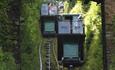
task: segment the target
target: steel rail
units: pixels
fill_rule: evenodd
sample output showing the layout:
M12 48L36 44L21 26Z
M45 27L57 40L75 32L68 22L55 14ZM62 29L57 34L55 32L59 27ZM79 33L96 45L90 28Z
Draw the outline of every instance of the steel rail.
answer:
M42 41L39 46L39 58L40 66L40 70L43 70L42 58L41 49L42 45Z

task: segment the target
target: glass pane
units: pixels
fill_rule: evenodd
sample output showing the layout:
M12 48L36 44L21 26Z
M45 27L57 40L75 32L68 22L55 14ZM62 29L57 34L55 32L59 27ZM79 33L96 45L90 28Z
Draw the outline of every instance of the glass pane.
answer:
M51 21L47 21L46 23L45 21L45 29L43 29L47 32L50 32L55 31L55 22Z
M78 44L64 44L64 57L71 57L69 58L75 57L79 57L78 54Z
M82 21L78 21L80 20L76 21L73 21L72 24L72 33L77 34L83 34L83 25Z
M71 33L70 26L70 21L62 21L58 22L58 30L59 34L70 34Z
M49 7L49 14L52 15L57 15L57 6L52 4L50 4Z
M48 4L42 4L41 9L41 15L48 15Z

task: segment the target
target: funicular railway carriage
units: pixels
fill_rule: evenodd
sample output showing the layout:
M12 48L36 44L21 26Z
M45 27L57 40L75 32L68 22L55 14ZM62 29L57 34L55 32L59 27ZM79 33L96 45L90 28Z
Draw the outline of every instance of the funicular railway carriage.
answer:
M70 65L74 66L78 66L82 64L84 61L84 51L83 47L84 48L83 46L85 39L84 25L83 24L81 14L66 14L68 15L64 15L62 16L58 15L58 22L59 20L58 25L58 36L57 34L58 38L58 58L59 62L63 64L64 66L69 67Z
M46 3L41 6L41 14L40 18L41 22L41 30L43 37L55 37L53 36L57 37L58 41L57 44L58 42L58 58L57 58L59 62L59 64L64 64L62 65L67 67L72 66L78 66L82 64L83 64L84 60L84 49L83 45L85 40L85 35L83 22L82 18L83 19L81 14L61 14L61 16L58 12L58 6L57 8L55 4L50 5L53 6L54 6L52 13L51 14L51 10L49 10L49 4ZM46 9L43 9L44 8Z

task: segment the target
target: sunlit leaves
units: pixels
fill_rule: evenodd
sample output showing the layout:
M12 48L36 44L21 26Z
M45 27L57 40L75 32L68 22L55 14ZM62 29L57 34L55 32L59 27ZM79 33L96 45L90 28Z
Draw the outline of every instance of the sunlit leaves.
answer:
M66 1L64 3L64 12L66 15L69 11L69 3L70 2Z
M75 14L82 13L83 15L83 8L82 1L77 1L77 2L73 8L72 9L71 11L70 9L70 14Z
M90 7L86 14L85 15L84 22L86 27L85 31L88 36L88 34L89 32L94 31L99 32L100 31L101 23L101 14L100 16L101 12L100 9L101 11L100 6L100 5L95 2L90 1L92 2L90 2Z
M95 2L91 1L90 4L90 6L88 10L85 15L84 20L85 28L86 36L86 40L92 41L91 42L89 46L90 47L88 53L86 65L86 70L101 70L102 68L102 50L101 35L101 30L102 32L101 27L102 23L101 16L101 11L100 4L98 4ZM91 34L93 33L94 35L91 39L90 34Z
M102 68L102 51L101 36L101 30L102 32L101 27L102 22L101 17L101 5L96 3L97 2L91 1L90 2L90 3L86 5L84 5L83 6L82 1L77 1L77 3L75 5L70 11L71 14L80 14L78 13L82 14L82 15L84 18L85 31L86 37L86 42L85 40L86 44L86 48L90 48L86 50L89 52L86 52L87 56L86 55L87 59L86 57L87 60L85 65L84 63L84 69L87 70L101 70Z

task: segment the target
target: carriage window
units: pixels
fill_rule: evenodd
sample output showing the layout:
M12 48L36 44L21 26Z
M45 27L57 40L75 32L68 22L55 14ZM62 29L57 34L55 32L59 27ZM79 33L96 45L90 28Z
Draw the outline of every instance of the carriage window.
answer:
M78 52L78 44L74 44L73 42L73 44L69 43L66 43L62 46L64 47L64 51L63 54L64 52L64 57L71 57L69 58L75 57L79 57Z
M70 34L71 33L70 22L71 21L59 21L58 24L58 33L61 34Z
M41 9L41 15L48 15L48 4L42 4Z
M83 25L82 21L78 20L80 21L73 21L72 24L72 33L75 34L83 34Z
M46 21L44 24L44 31L47 32L54 32L55 30L55 22L53 21Z

